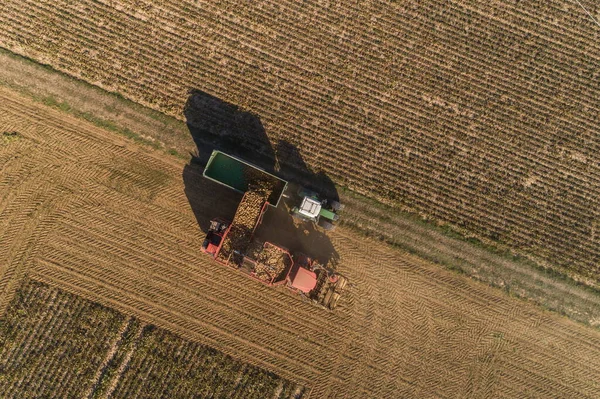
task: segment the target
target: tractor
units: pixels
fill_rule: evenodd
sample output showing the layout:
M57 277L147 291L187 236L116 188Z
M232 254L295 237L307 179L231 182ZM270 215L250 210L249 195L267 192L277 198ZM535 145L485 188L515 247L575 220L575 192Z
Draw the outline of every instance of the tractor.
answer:
M334 223L338 221L339 217L338 212L343 209L343 205L338 202L338 201L326 199L321 199L317 193L300 186L297 192L298 199L302 199L299 206L294 206L291 211L292 216L301 220L312 222L326 230L332 230L336 227Z

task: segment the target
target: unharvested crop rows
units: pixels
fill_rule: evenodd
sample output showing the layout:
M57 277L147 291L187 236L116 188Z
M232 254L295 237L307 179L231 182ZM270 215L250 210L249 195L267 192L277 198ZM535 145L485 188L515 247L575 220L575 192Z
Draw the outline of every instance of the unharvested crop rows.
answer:
M211 396L233 398L261 398L274 397L274 392L279 391L277 398L290 398L294 394L302 394L303 388L257 368L249 367L240 362L233 362L230 357L204 346L190 342L186 342L169 332L152 328L146 328L140 337L139 348L131 358L130 365L114 390L114 398L145 397L190 397L195 396L206 397Z
M4 396L24 398L43 397L98 397L109 394L114 398L137 397L189 397L198 395L228 398L249 397L255 398L275 397L284 399L303 392L303 388L266 371L247 365L217 351L196 343L187 342L173 334L153 326L143 326L137 320L125 317L115 311L39 282L25 280L11 303L0 329L0 353L2 361L0 384Z
M112 3L85 2L75 8L65 4L12 0L2 5L0 44L112 89L118 89L135 100L180 116L188 88L197 88L258 114L273 140L283 139L302 146L302 156L314 170L321 168L358 192L391 201L432 218L452 223L484 237L490 237L594 278L600 258L600 234L594 234L599 218L598 169L598 85L593 85L598 46L598 30L574 4L541 1L510 4L484 4L479 2L433 1L413 5L329 6L277 2L245 5L223 3L198 5L176 0L161 3L120 1L118 10Z
M565 397L594 398L600 394L597 376L600 372L600 334L510 299L497 292L370 241L349 235L341 228L331 238L341 258L337 269L353 283L334 312L327 312L302 301L286 290L266 287L200 254L202 237L185 197L180 165L160 161L151 151L130 151L121 139L78 122L0 90L7 111L0 116L0 126L17 126L24 139L0 150L18 153L26 146L31 156L22 158L19 165L8 163L1 180L9 192L0 221L0 236L5 237L11 221L38 202L36 183L48 193L62 192L63 199L48 203L49 211L41 214L36 228L47 230L28 240L14 236L14 253L22 253L24 245L33 247L22 269L30 276L174 332L188 340L200 342L308 387L313 398L414 397L458 397L469 393L474 397L519 397L525 391L532 397ZM224 209L235 213L235 202L222 208L208 193L218 194L222 202L228 201L226 191L215 190L200 178L196 209L210 217ZM110 383L116 394L125 396L146 390L155 396L154 388L128 374L122 382ZM146 359L161 368L162 361L132 351L129 364L142 364ZM50 158L56 167L21 183L30 170L42 170ZM141 191L119 190L126 182L137 185ZM61 381L60 375L49 371L46 377ZM151 339L170 341L162 333ZM62 157L64 147L71 149L71 155ZM169 374L174 378L182 370L172 369ZM141 173L145 170L155 170L161 173ZM60 174L74 175L71 180Z
M103 353L107 351L109 343L120 327L123 317L114 311L88 302L69 294L49 289L40 283L29 282L17 293L3 319L0 331L0 350L1 368L0 389L6 397L32 398L37 397L52 397L58 392L67 396L78 397L82 395L102 359Z

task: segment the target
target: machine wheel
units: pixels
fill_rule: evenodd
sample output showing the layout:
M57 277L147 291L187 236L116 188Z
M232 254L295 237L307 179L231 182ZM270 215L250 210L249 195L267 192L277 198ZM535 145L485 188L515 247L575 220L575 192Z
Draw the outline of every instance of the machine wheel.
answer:
M331 231L335 229L335 225L327 221L322 220L322 221L319 222L319 224L323 229L327 231Z
M343 210L345 206L337 201L333 200L331 201L330 202L331 207L335 213L336 212Z
M308 303L312 301L311 300L308 295L302 292L298 292L299 297L300 295L301 300Z

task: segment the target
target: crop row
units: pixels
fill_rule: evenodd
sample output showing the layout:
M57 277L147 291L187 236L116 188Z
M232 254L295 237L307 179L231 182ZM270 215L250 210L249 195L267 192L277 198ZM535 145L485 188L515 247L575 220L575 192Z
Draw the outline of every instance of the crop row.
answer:
M596 132L598 117L594 109L599 90L588 82L593 79L595 59L582 49L598 48L591 25L581 24L574 6L565 14L560 4L531 1L527 6L493 4L488 9L475 2L434 2L380 10L367 20L361 17L367 11L348 4L341 8L273 2L260 5L206 4L202 8L176 0L157 4L120 2L119 9L105 2L84 2L80 8L37 2L7 2L0 34L8 44L31 56L49 58L56 67L112 89L117 87L134 100L171 112L182 112L188 88L197 88L253 111L260 116L274 143L281 138L301 148L303 158L312 169L325 171L356 191L394 203L484 237L501 240L514 248L543 255L546 259L593 277L600 257L600 240L594 229L600 216L596 184L600 171L594 159L600 148ZM562 22L560 26L540 17L541 11Z
M0 324L0 356L2 367L0 367L0 391L7 397L56 397L59 392L64 396L75 397L82 396L108 348L109 343L123 322L124 317L112 310L83 300L73 295L51 288L44 284L28 280L17 293L10 304L3 323Z

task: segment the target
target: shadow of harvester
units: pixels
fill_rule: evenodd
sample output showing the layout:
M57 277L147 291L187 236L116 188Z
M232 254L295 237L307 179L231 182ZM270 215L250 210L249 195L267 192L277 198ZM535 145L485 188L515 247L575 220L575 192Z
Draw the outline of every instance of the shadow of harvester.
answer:
M306 222L299 222L290 215L290 209L294 204L289 202L295 200L294 192L302 185L324 194L329 198L337 200L338 196L332 181L323 173L312 173L303 160L300 152L297 147L285 141L278 141L275 151L259 118L252 114L202 91L191 90L184 111L188 128L197 148L182 172L186 195L200 228L206 232L212 218L219 217L228 220L232 219L242 194L202 177L202 172L213 150L218 150L242 159L284 179L290 181L288 192L277 208L269 207L255 233L256 238L288 248L293 253L302 252L314 257L324 264L335 264L339 257L327 234L313 224Z

